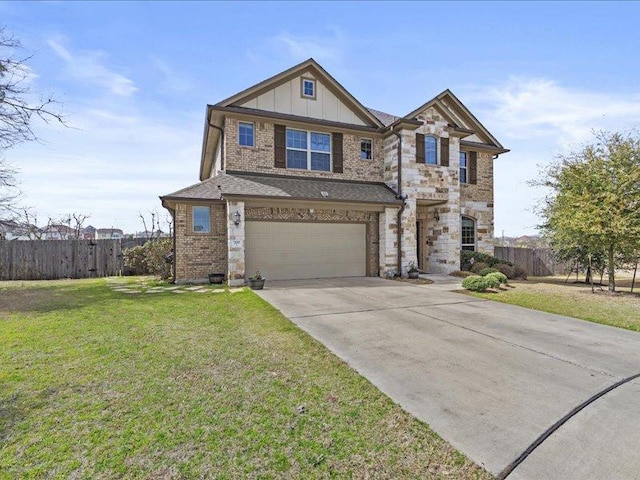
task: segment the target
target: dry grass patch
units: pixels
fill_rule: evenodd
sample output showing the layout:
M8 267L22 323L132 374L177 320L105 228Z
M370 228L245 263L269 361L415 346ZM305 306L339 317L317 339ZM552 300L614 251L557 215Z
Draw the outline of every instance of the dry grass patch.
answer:
M236 293L127 295L108 288L103 279L0 286L0 478L330 478L432 478L489 479L490 475L451 447L424 424L410 416L358 374L250 291Z
M496 292L472 293L478 297L586 320L636 331L640 331L640 294L631 294L624 291L625 280L622 281L621 291L615 294L611 294L604 289L592 294L590 286L583 283L565 283L565 278L555 277L530 277L529 281L510 281L509 288Z

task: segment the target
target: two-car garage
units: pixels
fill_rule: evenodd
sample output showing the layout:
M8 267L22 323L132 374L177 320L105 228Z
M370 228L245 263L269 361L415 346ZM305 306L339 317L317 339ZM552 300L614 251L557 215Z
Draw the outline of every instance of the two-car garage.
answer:
M332 277L365 276L367 260L366 223L325 223L262 221L247 221L245 227L245 266L248 277L258 270L266 278L274 280L283 279L327 278Z

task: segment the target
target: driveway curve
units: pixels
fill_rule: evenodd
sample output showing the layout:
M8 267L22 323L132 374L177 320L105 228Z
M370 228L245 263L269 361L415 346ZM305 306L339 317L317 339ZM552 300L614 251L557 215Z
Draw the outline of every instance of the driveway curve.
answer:
M416 285L376 278L341 278L268 282L265 290L257 293L299 326L325 345L405 409L428 424L455 447L496 475L517 459L538 437L570 411L597 393L630 376L640 373L640 334L633 332L453 293L448 284ZM640 465L636 447L640 442L640 380L636 379L606 394L572 417L552 434L507 476L511 479L637 479Z

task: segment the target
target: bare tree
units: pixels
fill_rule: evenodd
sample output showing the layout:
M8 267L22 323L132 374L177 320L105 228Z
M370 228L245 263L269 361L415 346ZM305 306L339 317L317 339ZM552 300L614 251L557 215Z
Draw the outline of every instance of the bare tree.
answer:
M17 53L21 50L21 42L5 32L4 28L0 28L0 218L19 215L19 210L14 206L19 194L16 189L15 176L17 172L5 161L2 155L4 151L20 143L38 139L32 128L32 119L37 118L47 123L54 122L66 125L64 117L57 109L58 104L52 96L44 96L34 101L27 83L32 73L26 63L32 56L18 57Z
M160 236L161 231L160 226L160 216L156 210L152 210L147 213L151 216L148 223L146 217L141 212L139 215L143 225L145 238L152 240Z
M78 239L82 238L84 230L84 224L87 219L91 216L79 213L73 213L69 216L73 219L73 227L72 225L74 239Z

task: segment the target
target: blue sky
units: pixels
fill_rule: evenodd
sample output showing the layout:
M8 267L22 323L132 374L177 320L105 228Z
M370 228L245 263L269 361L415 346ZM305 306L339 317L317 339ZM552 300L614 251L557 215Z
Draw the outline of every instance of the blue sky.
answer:
M88 222L97 227L120 227L129 232L143 229L138 215L155 209L165 215L157 197L197 182L205 107L312 56L366 106L402 116L449 87L511 152L495 161L496 236L534 233L537 220L531 209L544 193L526 184L538 175L538 166L549 162L558 153L588 140L593 129L627 130L640 125L640 60L636 30L640 12L640 3L522 2L335 3L79 2L1 2L1 24L22 41L25 53L35 54L29 62L33 92L53 93L62 103L71 128L39 124L33 125L42 142L22 145L4 153L19 169L25 203L38 212L40 223L73 211L92 215Z

